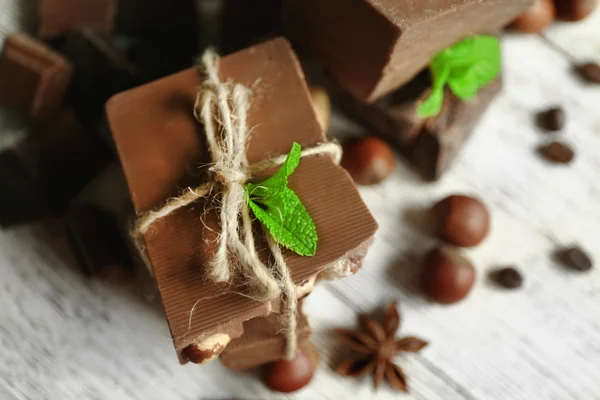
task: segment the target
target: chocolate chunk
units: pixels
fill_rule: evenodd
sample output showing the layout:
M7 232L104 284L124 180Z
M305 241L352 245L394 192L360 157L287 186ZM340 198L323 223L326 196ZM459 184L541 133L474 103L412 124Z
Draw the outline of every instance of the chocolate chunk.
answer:
M566 119L565 110L561 107L553 107L537 114L536 119L538 127L546 131L557 131L562 130L565 124Z
M25 34L13 34L6 39L0 60L0 106L20 112L38 122L46 120L62 107L62 102L71 78L72 66L65 58L53 51L43 43Z
M100 172L105 168L113 157L109 149L79 123L72 110L65 109L54 118L42 129L21 143L16 150L43 196L50 210L54 212L60 212L74 196Z
M600 84L600 64L591 62L589 62L576 66L576 70L581 78L587 82L596 84Z
M75 68L69 99L79 118L89 126L94 126L104 115L104 104L112 95L143 83L140 69L131 62L118 46L114 37L100 30L91 28L85 28L68 33L60 50L71 60Z
M554 141L547 145L541 146L538 150L539 154L546 158L548 160L554 163L563 164L568 164L572 162L575 157L575 154L572 148L568 145L562 142Z
M96 206L88 204L70 206L65 215L65 227L74 254L82 271L89 276L96 276L113 281L117 278L132 277L132 263L128 247L116 220L111 214Z
M73 30L86 27L94 27L109 31L113 30L117 0L37 0L39 21L38 36L44 39L52 39Z
M578 271L587 271L593 268L593 262L589 255L581 248L578 246L572 246L574 247L559 249L554 254L554 258L560 262L566 268Z
M43 195L40 191L37 183L25 166L18 155L15 151L8 150L0 153L0 194L0 225L4 226L8 226L20 224L38 220L47 215L47 211L43 199Z
M415 167L425 180L437 180L449 167L459 152L462 146L489 105L502 88L501 78L500 77L480 91L476 97L466 102L460 100L446 89L442 110L437 116L424 120L419 118L416 111L418 104L429 95L426 82L413 82L407 88L407 93L402 89L374 104L364 103L346 94L340 94L339 101L348 116L365 125L367 129L397 145L401 152ZM414 96L415 92L420 94Z
M267 37L275 35L281 31L281 16L283 0L226 0L223 2L222 25L222 42L221 49L225 54L239 50Z
M233 340L220 355L221 362L227 367L234 370L244 370L260 366L265 364L285 358L285 327L282 323L280 314L273 314L266 317L260 317L244 322L244 334L240 337ZM311 329L305 316L299 311L297 335L298 334L300 346L303 341L307 340L311 333ZM298 306L301 307L301 301Z
M367 102L371 102L397 89L417 75L431 60L435 54L469 35L491 32L502 27L522 13L532 4L534 0L509 0L500 2L493 0L442 0L422 1L400 0L292 0L284 3L284 28L298 47L316 55L319 60L334 76L340 84L356 97Z
M218 229L218 216L210 200L201 200L158 221L144 236L147 251L160 292L175 347L179 352L192 343L202 350L221 348L242 334L244 321L279 311L280 301L261 303L237 294L246 290L235 283L218 285L205 279L207 264L214 254ZM163 205L165 201L186 187L205 182L197 166L206 164L208 156L201 124L194 119L193 108L202 77L197 68L193 68L113 97L107 105L107 114L129 186L136 212L142 213ZM300 65L287 41L279 38L220 59L219 73L222 80L238 83L253 88L247 124L253 128L248 142L247 159L252 164L271 156L288 153L294 141L306 147L326 141L316 118ZM377 226L348 175L327 156L302 158L299 167L290 178L290 186L302 201L317 226L319 246L315 257L302 257L285 250L284 255L296 284L308 281L324 270L347 262L359 264L373 238Z
M507 267L501 269L495 270L490 272L490 278L498 285L504 288L509 289L515 289L521 287L523 282L523 278L519 271L512 267Z

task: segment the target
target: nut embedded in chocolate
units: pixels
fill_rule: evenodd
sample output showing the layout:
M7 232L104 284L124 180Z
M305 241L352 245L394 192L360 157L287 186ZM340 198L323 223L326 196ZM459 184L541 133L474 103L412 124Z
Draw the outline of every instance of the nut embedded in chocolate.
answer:
M498 285L504 288L509 289L515 289L521 287L523 282L523 278L520 272L516 269L512 267L505 267L505 268L494 270L490 272L490 278Z
M538 127L546 131L558 131L562 130L564 126L566 121L566 117L565 110L561 107L552 107L537 114L536 120Z
M565 248L557 250L554 254L555 259L556 259L565 267L572 270L581 271L587 271L593 268L593 262L591 258L581 247L577 246L572 246L574 247Z
M327 92L324 88L318 86L314 86L310 88L310 92L312 101L317 117L319 123L321 127L323 132L327 132L329 127L331 116L331 101L329 96Z
M554 163L559 164L568 164L572 162L575 157L575 152L570 146L565 143L558 141L554 141L547 145L538 148L538 153L548 160Z
M223 334L214 334L201 342L188 345L181 351L181 355L190 362L197 364L202 364L210 362L220 355L227 346L231 339L229 335Z

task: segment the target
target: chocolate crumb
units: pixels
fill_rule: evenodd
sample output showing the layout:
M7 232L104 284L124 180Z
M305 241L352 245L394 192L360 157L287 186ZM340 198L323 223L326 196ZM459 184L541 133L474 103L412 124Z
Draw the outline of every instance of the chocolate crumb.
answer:
M555 163L564 164L568 164L572 162L575 157L575 153L573 149L568 145L562 142L554 141L547 145L542 146L538 149L538 153L545 158L550 161Z
M549 131L553 132L562 130L565 124L566 119L565 110L561 107L553 107L537 114L536 119L537 124L539 128L545 131Z
M521 287L523 282L523 278L521 274L518 270L513 267L507 267L505 268L497 269L490 272L490 278L493 282L502 287L508 289L515 289Z
M573 247L558 249L554 254L554 258L562 264L566 268L578 271L587 271L593 268L593 262L589 255L581 248L578 246L573 246Z
M575 69L576 71L583 80L589 83L600 84L600 64L592 62L588 62L576 66Z

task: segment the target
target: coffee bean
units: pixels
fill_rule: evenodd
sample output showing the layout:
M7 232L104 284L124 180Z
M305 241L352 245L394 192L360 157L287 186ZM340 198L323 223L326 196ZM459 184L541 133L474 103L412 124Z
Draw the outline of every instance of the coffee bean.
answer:
M527 33L539 33L551 24L555 19L556 10L552 0L535 0L534 4L523 14L513 22L512 27L519 31Z
M554 107L538 113L536 118L538 127L543 130L548 131L557 131L562 130L565 124L566 119L565 110L561 107Z
M468 259L461 255L458 249L453 248L446 246L442 246L431 251L425 258L424 268L421 282L423 291L431 300L443 304L450 304L455 303L465 298L470 291L475 281L476 271L472 264Z
M554 0L557 12L558 19L565 21L578 21L588 16L594 9L597 6L598 2L597 0Z
M548 160L555 163L564 164L568 164L572 162L575 156L573 149L565 143L554 141L548 145L540 147L538 150L539 154L546 158Z
M588 62L576 66L575 69L576 71L583 80L589 83L600 84L600 64L592 62Z
M464 247L470 247L479 244L488 235L490 228L490 215L485 205L479 200L472 197L461 195L452 195L438 202L434 207L433 211L437 219L438 231L438 236L443 239L457 246Z
M582 249L578 246L572 246L574 247L565 248L557 250L554 254L554 258L558 261L565 267L573 270L582 271L586 271L590 270L593 266L593 262L588 254Z
M519 271L512 267L508 267L496 270L490 272L490 278L497 284L507 289L515 289L521 287L523 282L523 278Z
M379 183L389 176L394 171L396 164L394 154L389 145L380 139L372 136L366 136L344 147L344 152L341 163L342 167L346 169L352 177L355 182L360 185L371 185Z

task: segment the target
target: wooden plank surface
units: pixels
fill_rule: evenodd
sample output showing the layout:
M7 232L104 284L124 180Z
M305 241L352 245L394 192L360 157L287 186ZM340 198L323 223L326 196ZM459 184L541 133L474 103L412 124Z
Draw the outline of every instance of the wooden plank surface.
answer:
M0 399L261 399L270 398L325 399L407 398L429 400L576 400L600 399L600 271L581 274L564 271L549 256L557 244L580 243L600 263L600 223L600 88L582 84L572 73L566 52L577 59L600 59L600 10L583 23L557 25L542 37L531 35L508 35L504 40L506 89L489 110L449 174L438 185L420 182L401 162L394 176L377 187L360 189L381 227L363 269L354 277L319 285L306 302L306 312L314 329L314 341L321 352L322 365L310 386L294 395L285 397L265 390L255 375L229 372L218 363L202 366L180 366L175 358L163 314L126 289L110 287L85 279L75 269L64 238L53 224L0 230ZM442 196L455 192L473 193L483 198L493 211L493 228L488 240L470 252L479 272L475 289L464 303L447 307L429 304L414 292L421 254L435 243L427 233L426 208ZM420 354L397 359L409 377L412 395L400 396L385 387L376 393L370 387L370 380L359 381L338 377L330 370L342 354L330 329L353 326L356 314L386 305L392 299L399 300L403 319L402 334L415 334L432 343ZM570 166L551 166L535 155L535 148L551 138L536 130L531 119L534 111L553 104L562 104L568 112L568 123L563 137L577 149L577 160ZM526 276L523 290L507 293L492 287L484 273L496 265L517 264ZM17 0L0 0L0 32L4 34L22 26L10 15L25 15ZM25 124L6 123L7 114L0 114L1 137L28 130ZM335 130L340 134L354 129L337 120Z

